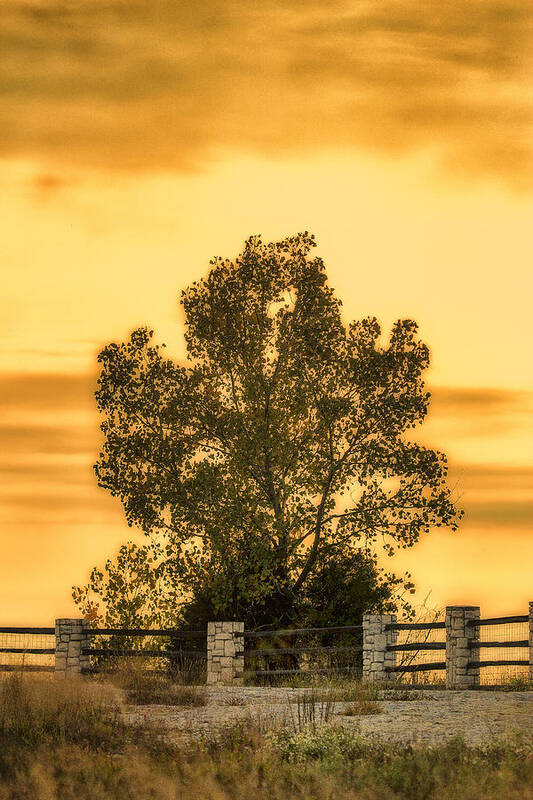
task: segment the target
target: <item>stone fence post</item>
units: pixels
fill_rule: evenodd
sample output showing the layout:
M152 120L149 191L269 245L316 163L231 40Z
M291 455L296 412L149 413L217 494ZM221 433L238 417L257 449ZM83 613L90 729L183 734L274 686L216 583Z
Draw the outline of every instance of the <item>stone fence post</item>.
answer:
M470 642L478 642L480 638L480 627L467 625L470 620L480 620L480 606L447 606L446 611L446 688L451 689L469 689L480 685L480 668L474 664L479 660L479 649L471 649Z
M530 601L529 604L529 680L533 682L533 601Z
M82 654L82 650L90 645L90 623L84 619L64 619L55 620L55 635L56 639L55 654L55 676L64 676L82 673L83 669L89 666L91 656Z
M224 622L209 622L207 628L207 684L233 686L242 685L244 668L244 622L232 621Z
M387 682L395 679L395 673L387 670L396 666L396 651L388 651L386 647L396 645L397 631L393 629L387 629L388 626L396 623L396 615L388 614L377 615L373 614L363 614L363 679L372 682Z

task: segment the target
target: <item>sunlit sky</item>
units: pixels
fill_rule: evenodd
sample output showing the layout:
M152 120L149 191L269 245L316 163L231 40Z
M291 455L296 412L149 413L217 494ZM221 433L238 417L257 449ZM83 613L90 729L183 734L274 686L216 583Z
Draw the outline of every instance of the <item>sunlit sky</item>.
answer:
M484 613L524 612L526 600L533 600L533 338L531 334L533 191L532 149L532 9L520 0L427 0L355 0L245 3L241 0L180 2L168 0L3 0L0 132L2 279L0 301L0 620L5 624L42 623L74 613L69 589L136 533L126 527L119 502L97 487L92 471L100 437L93 395L97 353L108 340L124 340L134 326L149 324L174 358L185 358L179 291L205 273L211 256L235 256L251 233L272 241L305 229L314 232L332 285L342 300L346 321L375 314L387 330L397 317L415 318L433 356L427 378L434 402L419 439L446 452L466 516L459 532L435 531L386 566L413 574L420 602L429 593L432 608L462 602L481 604Z

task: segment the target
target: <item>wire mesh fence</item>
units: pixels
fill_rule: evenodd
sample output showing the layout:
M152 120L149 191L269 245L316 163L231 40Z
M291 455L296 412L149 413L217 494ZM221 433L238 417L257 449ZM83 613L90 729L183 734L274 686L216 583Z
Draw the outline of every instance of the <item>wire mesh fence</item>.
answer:
M491 620L481 620L480 624L471 626L472 634L479 629L479 641L473 640L470 646L471 663L480 662L480 686L503 686L528 680L529 676L529 627L527 619L510 617ZM427 628L423 627L424 624L399 626L397 637L397 668L396 676L402 683L420 685L445 685L445 669L446 637L444 623L440 621ZM431 670L432 664L439 665L439 669ZM407 668L405 672L400 671L402 666Z
M182 680L201 682L205 680L206 670L206 633L201 631L180 632L164 630L152 631L148 629L98 629L91 631L90 646L83 651L90 655L89 666L84 672L93 674L132 670L139 666L144 670L151 672L169 674Z
M17 628L0 628L0 672L7 672L23 668L29 671L50 671L54 670L55 634L54 629L50 628L37 629Z
M438 628L410 628L397 630L396 646L410 648L396 651L396 662L398 670L395 674L396 679L405 684L419 686L430 685L445 686L445 668L430 669L431 665L445 663L445 646L446 634L443 621L433 620L431 624L437 623L443 626ZM406 668L404 673L402 667Z
M480 644L487 643L499 643L499 647L480 647L479 652L479 658L480 662L491 661L528 661L528 648L527 644L519 646L508 645L504 643L528 642L529 630L528 622L508 622L499 624L479 626ZM480 667L480 685L500 685L519 680L527 680L529 673L527 663L520 665L516 664L490 665Z
M287 680L314 681L317 676L351 675L362 675L362 625L321 628L316 628L268 631L244 631L245 680L252 682L277 683Z

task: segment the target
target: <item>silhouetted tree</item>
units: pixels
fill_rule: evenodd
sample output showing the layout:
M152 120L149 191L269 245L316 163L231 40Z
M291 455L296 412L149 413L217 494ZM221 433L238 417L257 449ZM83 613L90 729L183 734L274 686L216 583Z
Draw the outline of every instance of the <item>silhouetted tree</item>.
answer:
M397 547L409 547L434 526L457 527L459 517L446 482L446 457L441 453L414 443L407 434L424 420L430 400L421 376L429 363L429 349L418 339L415 321L396 321L387 344L380 344L381 328L374 317L344 325L340 311L341 304L328 285L323 260L309 255L315 239L307 232L273 243L263 243L260 237L250 237L236 260L212 259L207 276L182 292L188 361L184 366L167 359L147 328L134 331L126 344L108 344L98 356L101 368L96 395L105 440L95 469L99 484L121 499L128 522L159 541L167 580L187 597L208 603L210 612L256 622L289 621L297 604L324 568L345 546L371 549L378 540L391 555Z

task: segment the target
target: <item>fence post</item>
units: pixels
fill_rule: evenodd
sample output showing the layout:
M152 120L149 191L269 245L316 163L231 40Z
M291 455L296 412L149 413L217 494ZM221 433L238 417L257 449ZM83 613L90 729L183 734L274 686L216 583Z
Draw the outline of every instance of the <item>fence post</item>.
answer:
M529 679L533 684L533 601L530 601L529 606Z
M82 653L83 649L90 646L90 626L88 621L84 619L74 619L63 618L55 620L55 635L56 639L55 654L55 676L65 676L81 673L84 668L89 666L90 656Z
M396 623L396 615L388 614L363 614L363 679L372 682L380 682L391 681L395 679L395 673L387 671L396 666L396 651L388 652L387 647L395 644L397 639L397 631L386 627Z
M446 614L446 689L466 689L480 686L480 668L474 664L479 660L479 649L471 649L470 643L480 639L480 626L470 626L466 624L471 620L480 620L480 606L447 606Z
M232 621L224 622L209 622L207 629L207 685L222 685L231 686L242 685L244 666L244 638L242 634L244 630L244 622Z

